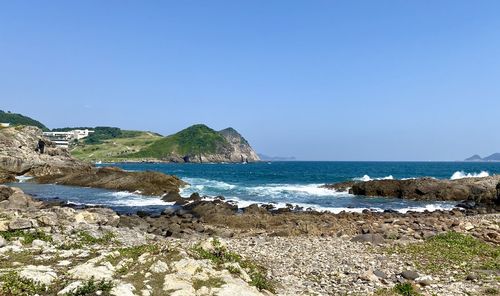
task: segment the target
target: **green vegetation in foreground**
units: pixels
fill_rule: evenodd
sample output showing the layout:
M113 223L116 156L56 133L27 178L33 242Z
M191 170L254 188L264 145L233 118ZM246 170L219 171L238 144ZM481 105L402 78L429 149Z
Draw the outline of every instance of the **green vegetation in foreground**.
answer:
M209 154L221 152L226 149L230 149L230 144L220 133L206 126L207 125L198 124L187 128L173 135L168 136L158 140L149 146L136 153L131 154L126 157L135 158L154 158L158 159L167 158L173 155L178 155L183 156L188 155Z
M0 276L0 281L2 285L0 289L0 295L9 296L28 296L45 293L47 291L47 287L43 284L41 284L30 279L26 279L20 276L15 272L10 272Z
M416 288L415 287L415 286L408 282L404 282L406 283L399 283L395 285L392 289L387 288L383 288L376 291L374 295L381 296L401 296L399 295L406 296L420 296L423 294L418 293Z
M106 296L110 295L113 285L111 281L107 281L103 280L96 282L93 277L90 279L81 286L72 292L64 294L64 296L88 296L97 295Z
M52 242L52 237L49 235L40 230L37 230L33 232L32 231L16 230L14 231L2 231L0 232L0 236L7 240L7 241L11 241L16 238L21 238L23 243L23 244L27 245L32 243L36 239L48 242Z
M26 116L19 114L9 112L11 111L5 112L1 110L0 111L0 122L3 123L9 123L13 126L24 125L31 126L35 126L45 131L49 130L45 125L38 121Z
M426 240L425 242L413 244L406 246L399 246L393 247L389 251L408 255L422 271L438 274L451 270L456 270L462 273L467 273L473 270L494 270L496 271L500 269L500 247L490 245L471 236L454 232L448 232L448 233L437 235Z
M226 283L224 281L222 278L216 277L210 277L206 280L196 279L193 281L193 288L196 290L198 290L202 288L202 287L215 288L219 288Z
M107 232L102 236L98 238L91 235L88 232L84 231L80 231L78 234L79 239L81 243L87 245L104 244L108 244L113 242L113 238L115 238L115 235L111 232Z
M251 279L250 285L256 286L259 290L266 290L274 293L275 291L274 285L265 277L266 270L263 267L259 266L252 262L244 259L239 255L226 249L216 238L213 241L214 250L210 251L203 249L200 245L196 245L192 250L194 252L195 256L201 259L207 259L211 261L220 268L226 263L237 263L247 272Z

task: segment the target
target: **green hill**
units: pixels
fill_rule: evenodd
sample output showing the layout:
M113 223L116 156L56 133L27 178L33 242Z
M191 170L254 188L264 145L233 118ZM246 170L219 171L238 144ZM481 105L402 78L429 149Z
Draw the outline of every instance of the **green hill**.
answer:
M0 110L0 122L5 123L9 123L14 126L21 125L26 125L39 127L41 129L45 131L49 130L45 125L38 121L26 116L20 114L8 112L3 112L5 111Z
M125 130L101 127L97 127L95 128L89 128L95 131L95 133L84 139L70 150L72 155L78 159L92 161L120 161L124 160L124 157L142 150L163 137L158 134L150 132ZM139 160L135 159L131 158L131 160Z
M205 125L199 124L185 129L173 135L168 136L156 141L152 144L139 152L129 155L129 157L148 158L152 158L161 159L173 156L178 156L182 158L186 156L190 156L202 154L215 154L224 153L231 148L229 142L221 134Z

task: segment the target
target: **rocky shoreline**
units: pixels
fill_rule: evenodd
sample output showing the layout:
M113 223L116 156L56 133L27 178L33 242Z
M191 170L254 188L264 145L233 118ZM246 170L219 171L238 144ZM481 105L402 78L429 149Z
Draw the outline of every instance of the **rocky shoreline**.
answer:
M0 254L6 263L0 266L0 274L17 276L42 282L59 291L41 295L60 295L86 285L93 275L96 281L103 280L111 286L110 295L155 295L169 291L170 295L234 295L237 290L242 295L265 295L275 293L279 295L368 295L385 292L390 293L396 288L408 282L424 295L480 295L484 289L500 289L494 279L500 276L498 268L498 253L493 259L493 269L485 271L450 267L450 273L444 275L424 269L405 252L393 252L399 248L422 244L452 233L464 235L499 252L500 238L500 215L487 208L482 209L427 212L403 214L395 213L343 213L337 214L274 209L253 205L241 211L234 210L234 205L221 201L194 201L175 210L169 209L157 216L148 216L145 212L134 215L119 215L107 208L94 208L78 209L36 201L16 188L0 186L0 234L8 239L0 239ZM273 285L259 291L248 274L254 272L232 262L220 262L198 249L206 258L194 251L200 244L209 249L212 236L226 245L225 250L263 268L262 281ZM29 243L24 241L33 236L37 238ZM64 283L59 282L60 275L64 275ZM155 246L151 252L146 246ZM234 268L243 270L236 274Z
M40 131L36 127L4 128L0 134L0 177L11 182L15 176L26 174L41 182L124 190L162 196L165 201L175 202L175 206L166 208L159 216L141 212L131 215L119 215L111 209L100 207L69 207L63 203L38 201L17 188L0 185L0 295L142 295L380 295L479 295L500 293L500 216L494 193L499 176L452 181L428 179L406 180L385 180L327 185L330 189L351 191L356 194L422 199L461 200L461 208L445 211L399 213L394 211L376 212L366 210L361 213L343 212L337 214L307 210L289 205L284 208L276 208L272 205L251 205L243 209L221 197L209 200L195 193L188 198L179 197L179 188L185 184L178 178L155 172L129 172L114 168L98 168L75 160L65 151L47 143L47 154L34 153Z

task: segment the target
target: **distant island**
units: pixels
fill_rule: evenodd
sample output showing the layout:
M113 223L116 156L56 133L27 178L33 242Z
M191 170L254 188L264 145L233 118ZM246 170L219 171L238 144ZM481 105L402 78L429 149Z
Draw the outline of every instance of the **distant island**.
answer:
M484 158L476 154L466 159L465 160L465 161L478 162L500 162L500 153L494 153Z
M264 154L260 154L260 152L258 155L262 161L295 161L296 159L295 157L291 156L292 157L274 156L269 156Z

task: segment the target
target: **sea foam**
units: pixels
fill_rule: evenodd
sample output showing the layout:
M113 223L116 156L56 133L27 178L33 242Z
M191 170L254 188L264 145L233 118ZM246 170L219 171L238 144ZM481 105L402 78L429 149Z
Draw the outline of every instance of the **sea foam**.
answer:
M377 178L372 178L368 175L365 174L363 177L353 178L353 180L357 181L361 181L365 182L375 180L392 180L395 178L391 175L385 177Z
M484 177L488 177L489 175L490 174L486 171L482 171L479 173L466 173L463 171L456 171L450 178L450 180L454 180L466 178Z

